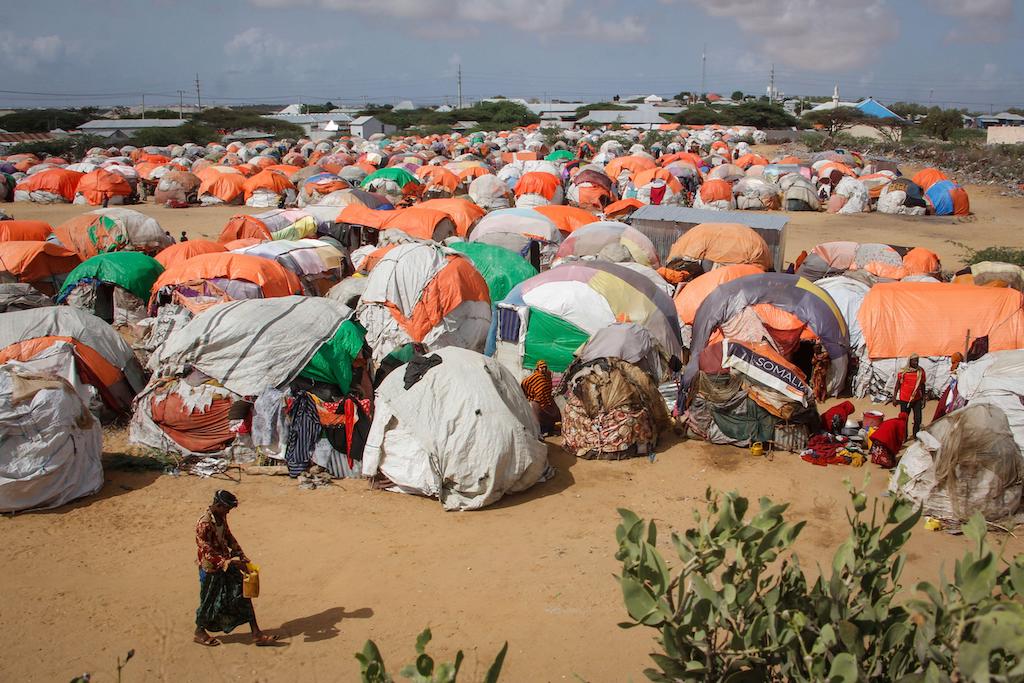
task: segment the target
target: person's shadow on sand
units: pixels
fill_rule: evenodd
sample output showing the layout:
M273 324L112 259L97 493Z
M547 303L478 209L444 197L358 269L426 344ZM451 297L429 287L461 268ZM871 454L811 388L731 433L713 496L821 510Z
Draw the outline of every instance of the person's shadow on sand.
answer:
M303 635L303 642L318 642L336 637L339 633L338 624L345 619L369 619L375 614L372 608L361 608L347 613L342 606L328 609L320 613L286 622L273 631L284 638L292 638Z

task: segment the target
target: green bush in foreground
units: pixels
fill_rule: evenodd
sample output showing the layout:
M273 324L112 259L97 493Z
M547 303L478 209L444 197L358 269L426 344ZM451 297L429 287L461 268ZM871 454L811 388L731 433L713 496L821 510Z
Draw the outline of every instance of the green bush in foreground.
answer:
M619 510L622 520L616 531L623 574L619 578L630 620L621 627L642 626L657 629L660 652L650 655L658 668L644 671L651 681L890 681L921 682L1022 680L1024 676L1024 557L1004 566L985 541L986 522L978 515L962 528L973 548L956 562L953 580L918 584L914 599L896 603L905 556L900 552L922 514L907 498L895 498L881 507L876 499L868 516L867 496L849 487L852 511L847 513L851 533L834 554L830 575L822 568L819 579L809 583L792 548L805 523L788 523L783 515L787 508L764 497L751 516L748 500L733 492L723 496L707 491L707 513L695 513L696 526L671 539L681 565L671 570L657 548L657 527L627 510Z
M424 651L432 636L431 631L428 627L417 637L416 646L417 657L414 663L401 668L400 675L417 683L455 683L464 658L463 652L458 650L454 663L447 662L436 665L433 659ZM368 640L361 652L355 655L361 666L361 682L366 683L393 683L394 679L387 673L383 658L377 646L372 640ZM487 671L482 683L497 683L507 651L508 646L506 642Z

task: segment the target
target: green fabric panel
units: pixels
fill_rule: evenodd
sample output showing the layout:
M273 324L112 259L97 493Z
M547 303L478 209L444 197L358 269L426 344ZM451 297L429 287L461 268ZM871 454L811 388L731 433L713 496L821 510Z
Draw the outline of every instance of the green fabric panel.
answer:
M75 285L84 279L92 279L122 287L144 301L149 299L152 287L164 270L163 266L154 258L139 252L122 251L100 254L88 259L75 268L68 276L58 298L62 301Z
M476 242L456 242L448 245L452 249L466 255L481 274L488 286L491 302L501 302L514 287L523 281L537 275L537 270L517 253L503 247Z
M739 442L759 442L766 443L774 440L774 429L777 419L747 396L742 405L742 411L720 411L713 408L709 405L710 412L715 423L725 435Z
M338 386L344 394L349 392L352 378L352 364L364 343L365 332L359 324L352 321L345 321L339 328L334 337L320 348L299 375L313 380Z
M365 177L360 186L365 188L373 181L380 178L384 178L392 180L402 187L411 182L419 184L419 182L415 175L403 168L397 167L386 167L375 172Z
M536 309L531 309L525 343L525 350L523 362L524 367L533 368L539 360L545 360L552 372L564 372L570 364L578 348L589 339L590 335L576 326L558 317Z

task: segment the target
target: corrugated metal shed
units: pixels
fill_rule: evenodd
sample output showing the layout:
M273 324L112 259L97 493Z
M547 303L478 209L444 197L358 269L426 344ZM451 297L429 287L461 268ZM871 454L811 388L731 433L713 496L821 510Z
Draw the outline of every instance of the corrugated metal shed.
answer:
M719 211L667 205L647 205L631 214L631 224L652 241L662 261L666 260L674 242L688 230L702 223L736 223L748 226L760 234L772 251L775 269L780 272L784 271L785 240L788 217L781 214L744 211Z

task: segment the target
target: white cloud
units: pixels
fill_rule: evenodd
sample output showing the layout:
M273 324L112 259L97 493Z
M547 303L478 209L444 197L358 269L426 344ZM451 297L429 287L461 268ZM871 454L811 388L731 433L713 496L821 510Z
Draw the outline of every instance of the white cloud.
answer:
M31 72L42 66L51 65L59 61L65 52L65 46L63 41L58 35L53 35L30 37L24 37L8 31L0 31L0 61L15 71L24 72Z
M242 72L278 70L278 67L289 69L299 67L308 57L337 47L337 45L325 42L313 43L302 41L293 44L275 32L259 27L250 27L236 34L225 43L223 49L224 53L234 65L234 71Z
M828 71L846 69L874 61L874 52L897 37L899 31L897 18L889 11L885 0L868 0L858 3L841 3L828 0L777 0L771 3L760 0L689 0L693 4L712 16L731 19L743 33L756 41L756 47L764 55L781 63L810 70Z
M285 9L302 6L357 13L368 16L384 17L412 24L412 30L419 35L450 34L476 35L482 25L515 30L543 36L570 36L616 42L636 41L646 35L646 28L636 16L602 18L586 7L584 0L314 0L248 0L253 4L261 7Z
M946 35L947 42L968 43L999 43L1007 38L1006 26L1013 18L1014 13L1013 0L972 0L968 2L957 0L924 0L926 5L937 12L954 18L958 22Z
M951 16L972 19L1005 20L1010 19L1013 15L1013 0L925 0L925 4L940 12Z

